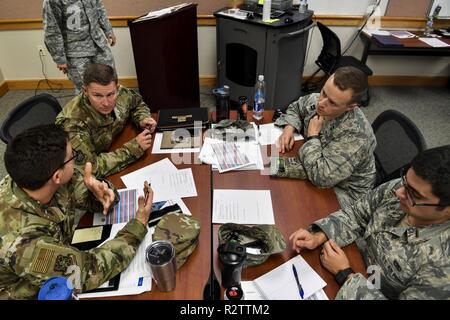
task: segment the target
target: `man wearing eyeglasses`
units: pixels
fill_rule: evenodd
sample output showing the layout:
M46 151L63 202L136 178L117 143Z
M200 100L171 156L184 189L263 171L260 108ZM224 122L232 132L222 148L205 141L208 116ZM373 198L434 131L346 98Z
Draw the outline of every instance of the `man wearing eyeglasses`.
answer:
M337 69L326 82L320 94L314 93L300 98L288 106L286 114L279 117L275 124L284 127L282 135L278 138L278 148L281 153L291 150L294 144L294 131L301 132L305 137L306 141L299 151L299 162L295 169L297 178L310 180L316 187L327 188L333 187L337 197L342 207L359 198L373 188L376 174L375 163L373 153L376 146L376 139L370 124L358 106L358 102L367 90L368 86L367 75L353 67L345 67Z
M151 133L156 129L156 122L151 116L149 107L143 101L141 96L133 91L118 84L118 78L113 68L107 65L97 64L92 64L87 67L84 76L83 92L78 95L67 104L56 118L56 124L61 125L68 134L73 147L81 154L75 163L82 166L87 161L91 161L93 165L93 172L99 177L105 177L118 172L141 157L151 145L152 139ZM133 139L129 141L119 148L111 152L108 151L113 141L123 130L129 119L142 131Z
M6 168L9 174L0 182L0 299L36 299L40 287L49 277L60 276L68 277L66 268L76 265L80 271L80 282L83 291L97 288L126 268L134 256L147 231L147 225L151 209L153 192L148 186L145 191L147 203L141 195L138 203L139 207L136 213L136 218L129 221L115 238L92 250L82 251L70 246L76 224L75 219L75 210L106 213L115 203L118 198L117 192L106 182L98 180L93 176L91 163L87 163L83 174L73 164L78 152L73 150L66 133L56 125L44 125L29 129L18 135L8 144L4 158Z
M323 248L320 257L325 268L335 275L336 282L342 286L335 298L340 299L450 299L450 144L424 151L413 159L410 167L404 171L401 179L392 180L371 191L357 202L310 225L309 230L299 229L290 236L294 250L313 249L323 244ZM348 245L361 237L366 241L365 246L360 249L367 266L377 273L371 275L375 281L375 286L368 282L362 274L354 272L344 252L340 247Z

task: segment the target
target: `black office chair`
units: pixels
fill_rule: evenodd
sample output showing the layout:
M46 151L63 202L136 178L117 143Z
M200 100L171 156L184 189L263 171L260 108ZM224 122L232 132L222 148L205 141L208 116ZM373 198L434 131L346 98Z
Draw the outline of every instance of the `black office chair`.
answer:
M422 151L426 149L426 144L422 134L415 124L407 117L398 111L392 110L387 110L378 115L371 125L377 140L377 146L374 153L377 172L375 187L390 180L400 177L401 170L411 162L414 157Z
M0 128L0 139L7 144L15 136L26 129L43 124L49 124L54 123L56 117L62 109L56 98L49 94L44 93L32 97L24 101L15 107L7 114L5 119Z
M369 76L373 74L372 70L366 65L359 60L352 56L343 56L341 53L341 44L338 36L329 28L320 22L316 22L321 34L323 42L323 47L315 63L319 66L319 69L314 72L309 79L311 79L321 70L327 75L319 81L319 85L323 82L340 67L348 66L352 66L359 69ZM361 105L366 106L369 104L370 98L369 91L367 91L366 96L361 100Z

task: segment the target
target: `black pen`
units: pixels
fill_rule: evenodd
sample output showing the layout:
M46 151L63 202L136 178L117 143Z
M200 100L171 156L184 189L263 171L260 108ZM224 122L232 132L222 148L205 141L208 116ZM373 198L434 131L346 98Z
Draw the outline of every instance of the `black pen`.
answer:
M292 268L293 272L297 285L299 292L299 294L302 300L304 297L304 292L302 287L299 281L298 274L296 268L294 264L292 264Z

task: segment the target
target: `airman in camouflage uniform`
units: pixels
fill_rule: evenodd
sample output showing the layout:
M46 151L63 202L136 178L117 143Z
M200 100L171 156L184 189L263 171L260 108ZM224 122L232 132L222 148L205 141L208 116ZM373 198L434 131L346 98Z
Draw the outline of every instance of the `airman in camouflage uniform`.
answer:
M68 74L69 79L73 82L78 92L82 89L84 71L89 63L100 63L107 64L114 67L114 59L111 51L108 45L108 40L112 47L115 43L116 39L105 9L101 0L45 0L43 6L44 41L49 52L60 70Z
M364 93L367 88L367 76L356 68L346 67L338 69L327 81L320 94L312 94L302 97L288 106L286 114L279 117L274 124L285 127L279 139L279 148L282 153L291 149L294 142L293 134L295 129L306 137L306 141L299 151L301 166L298 171L301 179L308 179L316 186L324 188L334 187L338 199L342 207L363 195L373 188L376 171L373 153L376 146L376 139L370 124L356 103Z
M56 119L56 124L60 125L69 135L70 140L74 148L81 153L76 162L77 165L83 165L87 160L94 164L94 174L98 177L105 177L118 172L142 156L146 150L150 147L152 139L151 133L156 128L156 122L151 117L150 110L140 95L129 89L117 84L117 77L111 67L98 64L91 64L85 72L84 83L84 91L67 103ZM113 141L123 130L129 119L139 128L144 129L140 134L117 149L107 153Z
M75 209L94 212L105 211L114 205L113 199L117 199L117 192L113 192L108 185L92 177L90 164L86 166L84 180L82 174L74 167L72 150L66 133L55 125L46 125L30 129L18 135L8 146L5 156L5 164L10 175L5 177L0 184L0 299L32 299L36 297L41 285L49 278L55 276L67 276L67 267L76 266L79 271L79 283L83 291L96 288L116 275L127 267L147 232L146 224L150 213L153 194L150 189L145 191L149 194L148 206L144 206L144 197L139 198L139 208L135 219L131 220L113 239L94 249L86 251L81 251L70 245L75 227ZM34 158L40 154L42 159Z
M332 214L328 217L317 221L307 230L300 229L290 236L294 247L298 251L302 248L314 249L329 239L324 245L321 255L322 264L334 274L351 266L340 246L346 246L362 236L366 243L360 250L367 266L375 266L374 270L379 270L380 279L378 288L367 281L362 274L352 272L346 279L336 297L338 299L450 299L450 145L427 150L413 160L412 165L400 179L390 181L373 190L352 205Z

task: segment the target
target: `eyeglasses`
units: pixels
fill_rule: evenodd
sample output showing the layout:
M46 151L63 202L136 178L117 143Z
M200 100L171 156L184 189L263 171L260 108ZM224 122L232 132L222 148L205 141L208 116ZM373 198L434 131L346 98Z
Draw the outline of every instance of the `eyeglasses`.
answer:
M67 161L63 162L63 163L58 169L63 167L68 163L74 159L78 157L79 153L80 152L74 149L72 149L72 155Z
M407 197L412 207L421 206L434 207L438 207L447 206L444 204L440 204L442 203L437 204L417 203L415 202L415 198L413 195L413 191L409 185L408 184L406 178L406 174L410 166L406 167L401 170L401 175L402 183L406 191Z
M51 178L53 176L55 172L61 168L62 168L68 163L79 156L80 152L72 148L72 155L69 159L65 161L56 169L50 174L47 180Z

